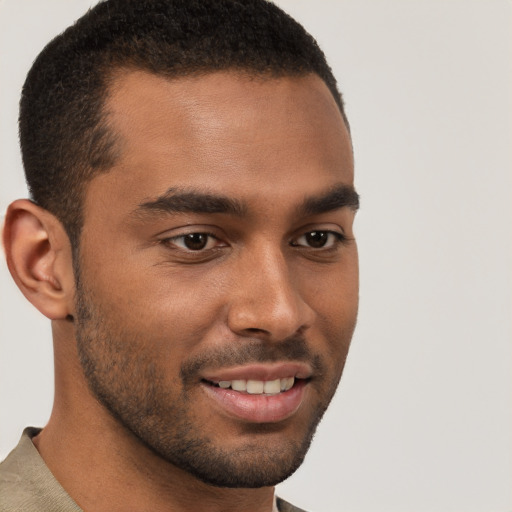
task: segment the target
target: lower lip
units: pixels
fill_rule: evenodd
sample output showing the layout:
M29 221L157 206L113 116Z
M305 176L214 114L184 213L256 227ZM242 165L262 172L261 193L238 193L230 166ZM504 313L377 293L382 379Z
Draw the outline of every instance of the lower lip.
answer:
M306 390L307 382L303 380L298 380L290 390L274 395L254 395L238 392L231 389L225 389L207 384L203 382L203 388L227 414L241 420L256 423L274 423L285 420L294 414L300 407L304 400Z

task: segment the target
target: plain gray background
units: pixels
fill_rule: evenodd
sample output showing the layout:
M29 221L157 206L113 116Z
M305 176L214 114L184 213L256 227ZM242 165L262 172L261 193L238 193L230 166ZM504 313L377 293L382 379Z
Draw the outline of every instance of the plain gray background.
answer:
M361 301L359 323L341 386L302 469L280 487L280 495L313 512L413 511L484 512L512 511L512 70L512 2L505 0L278 0L278 4L301 21L323 46L343 91L352 128L356 160L356 181L363 203L356 223L361 259ZM25 425L44 425L51 410L53 385L50 323L29 305L11 281L3 260L0 266L0 459L14 446ZM93 0L0 0L0 209L3 213L11 200L26 195L17 141L17 104L24 75L45 43L83 13Z

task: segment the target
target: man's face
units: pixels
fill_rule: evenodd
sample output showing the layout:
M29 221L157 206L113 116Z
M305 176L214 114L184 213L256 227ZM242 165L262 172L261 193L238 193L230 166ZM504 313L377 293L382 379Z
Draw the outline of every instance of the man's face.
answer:
M162 458L208 483L221 486L256 487L275 484L290 475L302 461L316 427L339 382L356 320L358 296L357 251L352 229L354 215L353 164L349 136L338 109L325 84L316 76L261 79L229 72L172 80L139 72L125 72L114 81L107 104L109 128L118 136L120 155L113 169L91 181L86 194L77 288L77 338L80 357L89 386L100 401L123 425Z

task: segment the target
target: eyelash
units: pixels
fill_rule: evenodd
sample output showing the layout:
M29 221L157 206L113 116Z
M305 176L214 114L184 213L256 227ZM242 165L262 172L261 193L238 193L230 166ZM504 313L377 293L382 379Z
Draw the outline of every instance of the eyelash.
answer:
M336 231L328 230L311 230L297 237L290 242L290 246L301 248L322 251L334 250L339 245L346 243L348 240L344 234ZM198 254L213 250L219 247L212 247L208 248L204 247L196 249L192 249L189 247L180 247L177 241L183 241L184 246L186 237L197 236L204 236L220 242L220 239L215 234L207 232L199 232L187 233L173 237L167 238L160 241L167 246L173 244L178 246L178 250L182 250L186 252ZM327 235L327 236L335 239L326 247L327 243L319 247L313 247L306 245L302 245L296 242L304 237L316 234ZM207 240L205 246L208 245L209 240Z
M177 241L181 240L185 242L186 237L197 236L195 235L205 236L209 238L215 240L220 241L220 239L212 233L199 231L195 232L187 233L164 239L161 241L166 245L172 245L170 244L178 245ZM199 253L214 249L214 248L205 249L203 248L196 250L185 247L179 247L179 250L181 250L192 253Z
M333 250L339 245L348 241L345 235L336 231L328 230L311 230L299 236L296 240L298 240L309 235L318 234L327 235L327 237L335 238L329 246L324 245L320 247L302 246L297 243L290 243L294 247L303 247L315 250L315 249L322 250Z

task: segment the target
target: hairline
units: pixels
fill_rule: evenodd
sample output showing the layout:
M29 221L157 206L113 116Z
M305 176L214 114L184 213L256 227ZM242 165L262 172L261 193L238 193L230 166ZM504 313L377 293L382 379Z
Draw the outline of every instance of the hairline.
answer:
M176 70L169 72L154 70L142 65L134 63L129 62L120 62L108 70L102 65L98 71L101 81L97 96L99 100L97 124L92 129L92 133L104 132L102 137L108 141L109 148L107 158L110 165L95 168L88 162L84 162L89 171L87 178L83 180L79 193L79 198L77 223L72 226L63 225L70 241L74 266L79 264L79 260L81 236L85 220L84 215L85 198L91 181L101 174L106 174L111 171L121 154L120 141L120 134L116 133L109 121L108 101L112 96L113 88L125 77L132 73L141 72L171 81L224 73L231 73L243 78L269 81L284 78L301 78L309 76L315 76L323 83L337 107L349 136L351 140L350 126L344 110L343 102L339 93L335 95L324 78L316 70L293 71L289 69L270 68L266 70L260 70L250 66L234 66L222 68L199 67L188 71Z

